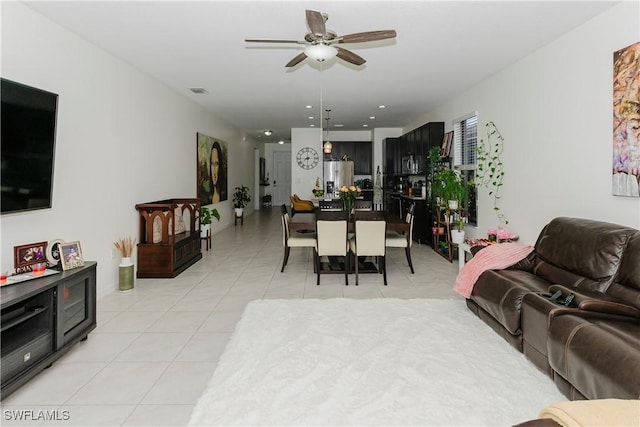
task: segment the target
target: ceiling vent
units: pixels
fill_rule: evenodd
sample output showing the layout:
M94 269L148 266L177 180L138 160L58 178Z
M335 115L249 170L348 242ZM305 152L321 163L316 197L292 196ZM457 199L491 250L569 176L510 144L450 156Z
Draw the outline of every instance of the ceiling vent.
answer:
M205 94L209 92L206 89L202 88L190 88L191 91L196 94Z

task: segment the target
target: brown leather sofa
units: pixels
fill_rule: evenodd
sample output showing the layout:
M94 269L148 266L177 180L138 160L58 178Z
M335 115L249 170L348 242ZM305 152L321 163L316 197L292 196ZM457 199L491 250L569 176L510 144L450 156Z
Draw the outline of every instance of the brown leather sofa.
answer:
M553 220L543 228L536 242L534 251L523 261L507 269L486 271L479 277L467 302L468 307L539 368L553 378L559 389L570 399L640 398L640 232L632 228L593 220L561 217ZM571 303L564 304L566 297L573 294ZM549 298L557 292L561 295L553 301Z

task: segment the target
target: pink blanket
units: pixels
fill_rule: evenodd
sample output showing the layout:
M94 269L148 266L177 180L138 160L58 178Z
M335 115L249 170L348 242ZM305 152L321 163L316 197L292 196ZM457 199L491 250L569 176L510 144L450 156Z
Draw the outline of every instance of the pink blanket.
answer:
M474 286L479 276L486 270L499 269L503 269L513 265L526 257L533 251L534 247L512 242L514 243L504 243L491 245L479 251L459 272L454 285L454 291L458 293L466 298L470 297Z

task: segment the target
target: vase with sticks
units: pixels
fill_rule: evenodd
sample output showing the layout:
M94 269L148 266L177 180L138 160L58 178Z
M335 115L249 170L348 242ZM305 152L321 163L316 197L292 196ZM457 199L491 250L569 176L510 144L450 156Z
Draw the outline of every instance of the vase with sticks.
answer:
M125 237L114 242L114 245L119 252L122 258L121 262L119 265L119 292L129 292L133 290L134 286L134 266L131 257L135 243L135 239L131 237Z

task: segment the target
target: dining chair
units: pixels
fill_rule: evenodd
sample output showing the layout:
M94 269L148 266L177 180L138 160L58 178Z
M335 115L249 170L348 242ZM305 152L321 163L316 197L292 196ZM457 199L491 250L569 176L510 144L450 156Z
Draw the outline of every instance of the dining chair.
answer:
M288 261L291 246L292 247L309 247L314 248L316 243L316 238L315 233L306 233L292 236L289 229L289 216L286 205L282 204L281 207L281 215L283 235L283 241L284 253L281 271L282 273Z
M373 201L369 200L356 200L355 203L354 207L355 211L372 211L373 209Z
M359 264L358 257L376 256L378 264L378 268L383 274L384 285L387 286L386 263L386 248L385 241L386 221L382 220L360 220L356 219L355 224L355 236L349 241L350 251L354 254L355 264L356 286L358 285L358 274Z
M314 203L310 200L306 200L300 199L297 193L289 196L291 203L291 218L297 213L306 212L306 213L313 212L315 208Z
M343 201L338 199L336 200L320 200L319 203L319 207L320 211L328 212L335 211L342 211L343 209Z
M349 265L347 232L348 226L346 219L332 220L324 220L316 219L316 234L315 257L317 280L317 285L320 285L321 263L321 257L326 256L330 257L335 256L340 256L344 257L344 265L345 285L348 286L348 279Z
M386 233L386 247L395 248L404 248L407 260L412 274L414 274L414 268L412 264L411 254L412 238L414 219L414 214L415 204L412 204L409 209L405 218L405 221L410 224L409 231L408 233L402 234L395 232L390 232Z

